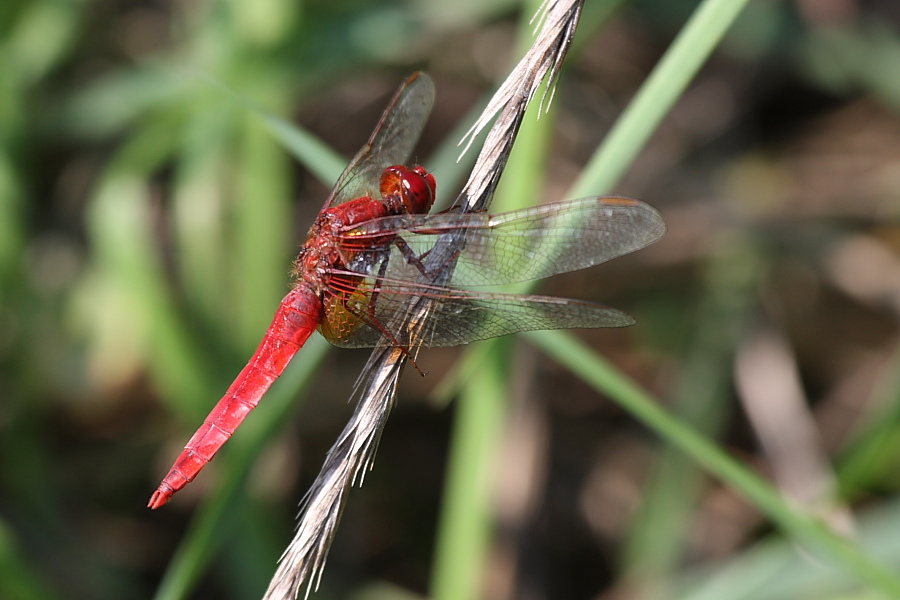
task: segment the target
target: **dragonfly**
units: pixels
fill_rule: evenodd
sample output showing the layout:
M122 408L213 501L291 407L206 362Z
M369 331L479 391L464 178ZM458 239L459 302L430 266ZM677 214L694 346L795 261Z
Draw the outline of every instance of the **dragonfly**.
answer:
M666 228L658 211L641 201L617 196L595 197L543 205L501 214L446 212L428 215L435 198L436 179L421 166L404 166L424 127L434 99L434 85L427 75L418 71L405 80L391 100L371 136L342 173L313 224L292 268L293 286L281 302L255 353L186 445L148 502L149 509L160 508L195 477L230 437L315 329L335 346L351 348L397 346L411 359L411 348L453 346L518 332L549 329L617 327L635 324L630 315L600 304L572 299L467 289L529 281L593 266L651 244L662 236ZM427 301L424 319L411 326L404 319L416 302ZM453 240L450 250L439 246Z

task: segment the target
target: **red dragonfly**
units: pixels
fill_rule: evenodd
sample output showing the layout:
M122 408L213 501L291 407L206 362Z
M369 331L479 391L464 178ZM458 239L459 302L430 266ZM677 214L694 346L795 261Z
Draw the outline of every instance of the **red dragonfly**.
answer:
M459 289L466 286L500 285L531 280L592 266L646 246L661 237L666 229L658 212L641 201L618 197L596 197L545 205L503 214L469 213L426 214L434 201L435 180L422 166L402 167L422 131L434 97L434 87L428 75L415 73L405 81L388 106L369 140L341 175L310 230L294 264L294 286L280 304L255 353L185 447L149 501L149 508L157 509L194 478L240 424L315 329L335 346L355 348L394 345L409 355L409 348L452 346L522 331L569 328L619 327L635 323L627 314L598 304L546 296L505 294ZM415 327L401 325L414 299L427 299L427 317ZM446 251L447 239L455 240L451 251ZM444 252L434 251L443 243Z

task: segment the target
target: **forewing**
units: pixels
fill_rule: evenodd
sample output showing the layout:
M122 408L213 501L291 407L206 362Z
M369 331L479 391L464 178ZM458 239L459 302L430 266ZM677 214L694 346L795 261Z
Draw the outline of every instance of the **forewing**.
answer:
M552 204L496 215L480 213L394 216L369 221L347 232L343 243L355 257L347 268L360 273L376 275L389 247L390 256L385 278L396 281L417 282L433 280L437 274L433 264L424 270L425 258L442 236L455 231L464 240L453 264L448 261L447 268L454 270L449 282L455 287L498 285L535 280L556 274L590 267L649 245L665 233L664 221L655 209L637 200L618 197L595 197ZM399 250L405 245L409 249L405 254Z
M338 340L330 339L337 346L358 348L382 345L399 345L407 349L419 347L448 347L525 331L578 328L622 327L633 324L634 320L624 313L602 305L568 299L544 296L474 292L412 284L396 284L388 282L377 286L377 294L369 296L371 304L361 308L359 326L351 333ZM403 317L411 314L425 314L424 319L410 323ZM426 311L420 312L412 308L415 303L426 303Z
M325 207L333 206L349 200L368 195L376 198L381 197L378 190L381 173L386 167L398 164L405 164L421 134L433 103L435 93L432 79L422 71L411 75L400 87L388 105L368 141L358 152L338 179L331 193L326 200Z

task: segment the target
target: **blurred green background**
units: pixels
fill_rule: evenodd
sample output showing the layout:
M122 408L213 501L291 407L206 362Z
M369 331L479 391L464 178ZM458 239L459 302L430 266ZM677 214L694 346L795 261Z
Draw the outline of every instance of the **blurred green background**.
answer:
M451 202L465 178L454 145L529 41L531 7L507 1L419 2L6 0L0 6L0 599L259 598L293 532L296 507L353 408L346 402L367 352L328 352L312 341L219 457L166 508L151 513L145 502L186 440L246 361L287 287L290 261L343 162L366 140L392 90L413 69L426 69L436 81L439 98L415 160L435 173L442 204ZM897 350L900 301L900 7L891 0L751 2L625 174L608 191L640 198L660 209L670 229L664 241L611 264L547 281L541 292L599 301L628 311L640 324L627 330L575 332L588 358L595 351L714 444L713 450L738 458L741 473L765 477L800 514L820 518L890 572L900 570L900 357ZM799 548L772 524L765 505L716 480L678 450L678 435L650 431L548 345L557 338L540 336L423 353L418 361L429 376L406 373L372 473L351 494L318 598L455 597L442 590L431 559L446 532L445 467L461 426L447 400L473 381L502 389L497 419L487 486L489 514L476 516L483 540L475 560L477 597L538 599L711 598L874 598L864 565L848 557L842 568L813 548ZM527 124L495 206L562 199L698 3L596 0L589 2L549 114ZM311 133L302 162L293 159L259 111L269 111Z

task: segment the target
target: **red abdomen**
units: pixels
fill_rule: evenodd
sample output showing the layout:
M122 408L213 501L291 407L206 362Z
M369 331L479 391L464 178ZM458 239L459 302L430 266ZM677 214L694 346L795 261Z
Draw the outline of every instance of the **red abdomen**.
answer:
M260 399L316 327L321 317L321 301L305 286L297 285L281 302L269 327L255 353L188 443L151 498L148 506L153 509L162 506L180 489L190 482L232 434L246 416L258 403Z

